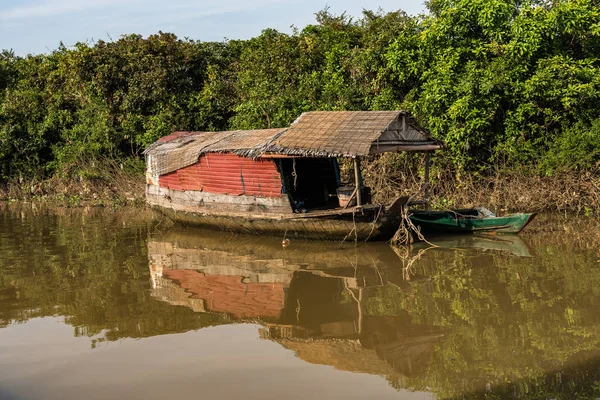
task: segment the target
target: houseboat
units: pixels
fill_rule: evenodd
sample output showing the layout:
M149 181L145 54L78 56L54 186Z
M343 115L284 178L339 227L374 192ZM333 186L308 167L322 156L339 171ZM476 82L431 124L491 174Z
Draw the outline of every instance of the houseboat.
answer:
M215 132L176 132L157 141L146 150L147 201L154 208L159 210L175 222L207 228L255 234L278 235L285 238L376 240L388 240L397 230L406 198L399 198L391 204L376 204L371 201L370 189L363 185L360 164L361 157L388 152L430 152L440 148L442 143L432 138L408 113L401 111L318 111L304 113L288 128ZM352 158L354 163L354 185L342 185L337 158Z

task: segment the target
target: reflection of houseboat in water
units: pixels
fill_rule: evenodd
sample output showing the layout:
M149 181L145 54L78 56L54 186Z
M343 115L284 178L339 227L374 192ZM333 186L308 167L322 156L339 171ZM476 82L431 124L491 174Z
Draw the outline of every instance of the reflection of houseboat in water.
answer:
M393 261L398 256L387 246L373 246L357 253L355 249L335 250L330 243L323 244L307 242L300 243L298 249L283 249L274 241L262 241L253 237L228 236L224 234L199 236L186 234L184 230L173 230L162 237L150 241L148 245L154 297L172 304L187 306L197 312L226 314L232 321L257 322L264 326L260 329L261 337L275 341L292 350L301 358L312 363L332 365L339 369L383 375L391 374L409 376L427 365L435 346L444 337L444 330L438 327L414 324L405 313L387 310L381 307L385 302L377 288L392 285L398 292L408 285L402 278L402 272Z

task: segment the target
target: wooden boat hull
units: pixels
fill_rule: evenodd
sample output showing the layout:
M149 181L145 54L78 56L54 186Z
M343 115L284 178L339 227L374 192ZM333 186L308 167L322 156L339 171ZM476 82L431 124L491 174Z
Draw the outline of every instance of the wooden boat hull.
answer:
M400 214L397 207L391 207L387 210L382 206L367 206L361 209L349 209L327 210L304 213L293 213L286 198L269 199L251 196L240 196L218 195L197 191L179 191L148 185L146 193L147 202L156 210L162 213L174 222L180 224L214 230L281 237L339 241L346 240L373 241L390 239L394 234L400 222Z
M172 209L156 205L152 208L159 211L178 224L216 230L259 235L277 236L281 237L323 240L352 240L366 241L389 240L394 234L398 225L398 221L394 221L380 216L379 221L373 222L374 216L370 215L356 215L353 222L352 216L336 216L316 218L308 218L304 217L292 218L288 216L256 215L251 216L206 214Z
M519 213L499 217L495 216L483 216L477 215L477 210L473 209L469 210L437 211L432 211L414 212L409 216L414 225L420 228L423 233L435 234L436 233L463 233L486 232L509 233L518 233L526 227L531 221L535 217L536 213Z

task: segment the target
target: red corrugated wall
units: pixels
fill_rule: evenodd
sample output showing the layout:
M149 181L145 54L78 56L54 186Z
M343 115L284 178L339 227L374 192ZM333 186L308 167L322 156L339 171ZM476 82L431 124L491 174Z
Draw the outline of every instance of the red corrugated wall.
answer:
M264 197L282 197L282 189L281 178L273 160L256 160L231 154L210 153L200 157L198 163L164 175L159 177L159 186L176 190L198 190L213 193L236 195L254 195Z

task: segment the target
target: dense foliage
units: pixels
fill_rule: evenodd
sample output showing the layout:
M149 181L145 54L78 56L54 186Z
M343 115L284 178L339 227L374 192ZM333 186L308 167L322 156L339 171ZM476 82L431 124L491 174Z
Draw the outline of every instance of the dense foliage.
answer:
M133 34L112 42L63 46L49 54L20 57L6 50L0 56L0 181L20 177L45 177L55 174L81 175L92 159L107 158L120 161L138 157L146 145L175 129L196 130L279 127L289 125L301 112L311 110L360 110L405 109L413 112L425 127L448 144L446 164L455 170L488 171L500 165L533 165L541 173L595 167L599 161L600 91L600 3L596 0L430 0L428 16L410 16L401 11L388 13L366 11L360 19L332 15L326 10L316 13L317 23L288 35L271 29L250 40L213 43L184 40L163 32L146 38Z

